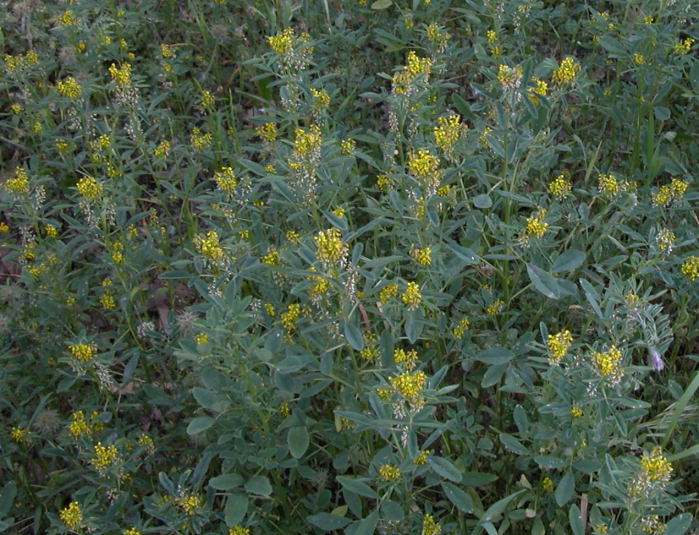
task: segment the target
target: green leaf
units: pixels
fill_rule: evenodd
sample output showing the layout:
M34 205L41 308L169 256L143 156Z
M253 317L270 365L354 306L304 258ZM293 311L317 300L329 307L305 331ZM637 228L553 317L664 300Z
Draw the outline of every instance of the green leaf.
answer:
M581 512L578 506L574 504L572 504L569 510L569 521L574 535L584 535L584 525L581 516Z
M566 461L558 457L552 456L535 456L534 461L541 467L547 469L555 469L560 468L566 465Z
M221 402L219 396L215 393L209 390L202 388L198 387L194 387L192 391L194 397L199 404L201 406L207 409L213 410L214 407Z
M228 474L224 474L214 477L209 480L209 485L213 488L219 490L229 490L236 487L240 486L244 481L243 477L236 473L230 473Z
M377 0L371 4L371 9L378 10L386 9L392 5L392 0Z
M521 435L526 435L529 430L529 423L526 412L522 406L519 404L514 407L513 413L513 417L518 430Z
M215 420L210 417L195 417L189 424L186 431L190 435L194 435L202 432L210 428L213 424Z
M473 512L473 502L471 496L455 485L444 481L441 485L447 498L460 510L465 513L469 513Z
M273 490L268 478L265 476L257 475L249 479L245 484L245 489L248 493L260 495L265 496L269 496Z
M476 487L480 487L488 484L498 479L497 475L491 473L475 472L464 472L462 480L462 485L467 486Z
M287 436L287 443L292 457L297 458L301 458L308 448L310 441L309 434L305 426L297 426L290 429Z
M586 256L582 251L573 249L565 252L556 259L550 269L550 272L555 273L572 271L580 266L584 263Z
M670 110L666 107L660 106L656 106L655 108L654 106L654 111L655 117L659 120L663 121L669 119L671 115Z
M554 494L556 502L559 506L565 505L573 496L575 484L575 479L573 473L569 470L558 483Z
M352 478L345 476L339 476L335 479L348 491L363 496L374 499L378 498L377 493L370 487L367 484Z
M497 384L498 384L508 367L508 364L496 364L494 365L490 365L483 376L481 383L482 388L488 388Z
M510 451L519 455L528 455L529 451L527 447L522 444L518 439L511 435L504 433L500 433L500 440L506 448Z
M493 203L491 197L486 194L482 194L476 196L472 199L474 206L480 209L487 209L492 207Z
M240 523L247 512L249 500L247 496L242 494L233 494L227 498L224 512L226 525L230 528Z
M478 264L478 258L476 254L469 248L463 247L457 244L449 244L448 247L463 263L467 265L471 265Z
M508 349L500 347L493 347L480 352L476 355L475 359L489 365L494 365L505 364L514 358L514 353Z
M331 531L343 528L352 521L345 517L322 512L314 515L308 516L307 521L324 531Z
M481 523L493 521L503 513L511 501L523 493L527 491L527 489L522 489L496 502L488 508L480 519Z
M358 351L362 350L364 346L364 342L361 330L357 324L350 320L349 320L344 323L344 335L348 342L352 348Z
M550 299L558 299L561 295L561 291L558 285L557 279L539 267L532 264L527 264L527 273L535 288L544 295Z
M373 535L379 518L379 512L375 511L361 521L357 527L354 531L353 535Z
M462 479L462 473L448 460L441 457L429 456L429 463L433 470L441 476L454 482L459 483Z
M7 515L11 508L14 502L15 498L17 494L17 486L15 481L10 481L5 485L0 493L0 517Z
M685 513L677 516L668 522L665 532L666 535L682 535L688 530L691 525L692 521L692 515L689 513Z

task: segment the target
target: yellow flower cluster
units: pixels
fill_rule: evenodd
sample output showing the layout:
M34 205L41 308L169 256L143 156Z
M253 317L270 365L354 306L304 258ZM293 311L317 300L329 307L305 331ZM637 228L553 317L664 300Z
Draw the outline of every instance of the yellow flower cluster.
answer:
M688 183L677 178L673 178L669 184L666 184L660 187L658 191L652 195L652 202L655 206L666 207L672 203L681 200L688 188Z
M90 436L93 429L88 423L82 410L74 412L71 416L70 423L68 427L68 431L72 438L77 438L84 435Z
M228 535L250 535L251 532L249 528L244 527L240 525L237 525L229 529Z
M426 34L429 40L437 47L439 51L443 51L445 49L448 42L451 37L449 33L445 31L436 23L432 22L427 26L426 30Z
M11 429L10 434L10 438L15 442L19 444L27 443L29 442L28 435L30 433L26 429L16 426Z
M194 242L195 246L200 253L209 259L217 262L223 259L224 255L224 251L219 242L219 234L215 231L208 231L205 236L199 236L195 237Z
M175 499L175 504L182 509L184 513L190 516L196 514L197 510L202 506L202 499L200 495L196 494L192 494L190 495L186 495Z
M277 127L276 123L268 122L263 124L256 127L255 131L258 137L268 142L272 142L276 140L278 134Z
M310 289L309 294L312 299L316 299L327 292L330 286L329 281L325 278L319 275L314 274L307 277L307 280L314 283ZM311 267L310 270L315 272L316 271L314 267Z
M149 435L145 433L141 433L137 441L137 444L145 448L145 449L150 455L155 452L155 444L153 439Z
M415 248L411 249L410 254L417 263L423 266L431 265L432 259L432 251L430 247L424 248Z
M593 352L593 360L596 367L597 371L602 378L607 379L610 383L615 384L621 380L622 372L619 367L623 354L615 345L612 345L607 352Z
M379 299L380 303L385 304L391 299L397 297L399 292L399 288L397 284L393 283L386 286L379 292Z
M519 87L523 73L522 66L511 67L501 63L498 68L497 81L505 88L514 88Z
M123 88L129 86L131 82L131 68L132 68L130 63L125 63L118 67L113 62L108 69L108 73L109 73L113 81L115 81L118 87Z
M356 140L349 138L340 141L341 154L347 156L352 156L356 148Z
M657 238L656 237L658 249L664 253L669 254L672 250L674 242L676 238L675 233L671 230L667 228L662 228L659 232Z
M293 28L288 28L273 36L268 36L267 39L270 46L277 54L283 55L290 54L293 50L293 43L295 35L295 32Z
M195 340L198 345L205 345L209 343L209 336L207 333L201 332L195 336Z
M540 207L534 214L526 219L526 232L527 236L533 236L537 238L542 238L548 230L548 224L544 220L546 216L546 210Z
M423 518L422 530L421 535L440 535L442 532L442 528L440 524L435 520L433 516L429 514L425 514Z
M91 201L98 199L101 196L103 189L102 185L92 176L84 176L78 180L76 187L80 195L85 199Z
M466 333L470 326L470 322L467 317L463 317L459 322L452 330L452 335L457 339L462 339Z
M436 145L443 151L448 154L452 152L455 144L460 137L463 129L460 116L456 114L451 114L446 116L442 116L438 118L438 125L433 128L433 132Z
M83 343L79 343L77 344L69 345L68 348L72 356L77 360L81 362L85 362L93 360L97 350L96 344L92 343L87 344Z
M390 378L390 383L394 390L395 391L405 398L410 400L411 402L419 400L420 397L426 385L427 377L424 371L420 370L413 372L407 371Z
M675 53L679 55L684 55L688 54L694 43L696 40L690 37L688 37L682 40L675 44L674 49Z
M330 97L328 93L325 89L319 89L311 88L310 92L313 98L313 106L319 109L324 109L328 107L330 103Z
M8 73L12 73L18 71L31 67L39 63L39 57L35 52L30 50L23 55L24 56L18 55L15 56L6 54L2 57L5 63L5 68Z
M331 264L342 265L348 252L348 247L346 243L342 241L340 230L336 228L331 228L324 231L321 231L313 238L317 249L317 257L323 264Z
M643 55L639 53L635 53L634 56L634 62L638 65L643 65L646 63L645 58Z
M641 460L641 468L651 482L668 483L672 477L673 469L672 465L665 456L662 451L661 447L655 447L650 454L645 452Z
M288 305L286 312L281 314L281 321L282 325L288 334L292 334L296 330L297 326L297 321L300 316L304 313L304 311L301 305L297 303L292 304Z
M408 307L408 310L413 310L417 308L422 301L422 296L420 288L417 282L408 282L406 288L401 297L402 302Z
M432 62L431 58L420 58L414 51L410 51L407 56L407 64L394 75L392 81L393 85L393 89L396 94L403 95L409 92L413 82L417 77L422 75L426 82L431 74Z
M430 454L430 450L422 450L416 457L413 462L414 464L419 465L423 465L427 463L429 454Z
M547 82L536 77L532 79L535 85L529 89L529 98L534 104L538 104L539 101L538 96L547 96L548 92L548 84Z
M609 198L613 198L619 194L621 190L621 185L616 177L612 174L598 174L598 188L600 193Z
M572 57L568 56L561 62L559 66L553 74L552 79L553 83L559 85L568 84L572 83L581 70L580 64Z
M63 81L57 81L57 89L59 93L63 96L71 99L75 99L79 97L82 93L82 88L75 78L70 76Z
M15 171L15 176L5 182L5 188L9 191L13 193L20 194L25 194L29 193L29 180L28 175L25 169L21 167L17 167Z
M486 314L490 316L495 316L500 313L505 303L501 300L497 300L492 303L486 307Z
M203 108L207 109L212 108L215 102L214 95L208 90L202 90L200 97L200 104Z
M364 338L365 344L364 348L360 352L360 356L366 361L372 361L379 357L380 353L379 348L377 344L378 339L376 334L371 331L364 333Z
M94 447L94 455L90 462L90 463L97 471L101 473L105 471L105 469L117 462L119 458L119 453L117 447L114 445L104 446L99 441Z
M550 192L556 199L563 200L569 196L572 190L572 185L570 181L564 174L560 174L553 180L548 184L548 188Z
M70 529L74 531L78 530L83 520L82 510L79 503L73 500L68 506L60 511L59 516L60 520Z
M140 531L133 527L124 530L122 535L142 535Z
M390 190L391 186L391 181L389 177L384 174L380 174L382 175L377 175L376 185L379 191L386 192Z
M570 414L572 418L580 418L583 414L583 412L581 408L577 406L572 406L570 409Z
M543 489L547 492L549 492L553 491L554 487L554 483L550 477L546 476L541 482L541 485Z
M112 244L111 249L111 257L112 261L116 264L122 264L124 261L124 257L123 253L124 249L124 243L117 241Z
M564 330L554 335L549 334L548 337L547 344L549 356L549 363L552 365L558 365L564 356L565 356L573 342L573 338L569 330Z
M100 302L103 307L107 310L112 310L116 308L116 303L114 297L114 291L110 288L112 285L111 279L105 279L102 284L103 289L103 293L100 297Z
M699 256L689 256L686 261L682 264L681 269L681 273L691 281L699 280Z
M279 252L275 249L271 249L268 253L261 258L261 263L265 265L274 266L279 265L281 260L281 256Z
M209 147L213 140L212 134L208 133L203 134L199 128L194 128L190 137L190 141L193 147L198 150L203 150Z
M394 349L393 357L395 364L402 364L405 368L409 370L413 369L418 361L418 356L417 351L413 350L409 350L407 351L401 348Z
M401 477L401 473L399 468L393 465L387 464L383 464L379 469L379 474L380 478L384 481L395 481Z
M154 153L155 157L159 159L164 159L169 155L170 149L170 141L164 140L155 148Z
M321 129L317 125L313 125L307 129L297 128L295 132L295 138L294 151L296 155L302 157L316 154L320 149L322 141Z
M214 173L214 178L219 190L229 194L233 193L237 185L237 180L233 168L229 166L225 166Z

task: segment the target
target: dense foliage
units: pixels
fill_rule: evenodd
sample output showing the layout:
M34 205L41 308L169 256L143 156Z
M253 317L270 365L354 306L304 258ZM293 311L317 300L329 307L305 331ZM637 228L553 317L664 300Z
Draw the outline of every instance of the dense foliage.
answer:
M698 202L699 5L691 0L628 1L474 0L3 0L2 5L0 236L0 406L6 431L0 439L0 530L11 533L196 534L258 535L341 531L347 534L682 534L697 530L699 353Z

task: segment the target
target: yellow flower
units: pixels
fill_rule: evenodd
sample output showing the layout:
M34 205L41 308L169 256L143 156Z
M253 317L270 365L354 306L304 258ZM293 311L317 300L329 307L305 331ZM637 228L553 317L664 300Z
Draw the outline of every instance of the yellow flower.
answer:
M226 166L214 173L214 178L219 190L231 195L237 186L237 180L232 167Z
M71 99L75 99L79 97L82 93L82 89L80 85L74 77L70 76L63 81L58 81L57 85L57 89L59 93L63 96Z
M414 77L421 75L429 76L431 72L432 62L431 58L421 58L413 51L408 51L406 70Z
M71 530L76 531L79 529L83 519L82 511L79 503L73 500L67 507L60 511L59 516L60 520Z
M490 316L496 316L502 309L505 303L501 300L496 300L491 304L486 307L486 314Z
M427 377L424 371L420 370L413 372L407 371L390 378L390 383L394 390L406 399L413 400L417 400L420 396L426 385Z
M197 510L202 506L202 499L200 495L196 494L192 494L176 498L175 501L176 505L182 509L184 513L190 516L196 514Z
M117 447L114 445L104 446L99 441L94 447L94 457L89 461L96 470L101 473L105 471L105 469L117 462L119 458L119 453Z
M277 138L277 124L272 122L268 122L256 127L255 131L258 136L265 141L270 142L274 142Z
M418 356L417 351L413 350L406 351L402 348L398 348L394 350L393 357L395 364L401 364L407 369L413 369L418 361Z
M689 256L686 261L682 264L681 269L681 273L691 281L699 280L699 256Z
M244 527L240 525L237 525L229 529L228 535L250 535L251 532L249 528Z
M568 84L572 83L581 70L581 67L572 56L567 56L561 63L552 76L553 83L559 85Z
M410 252L410 254L417 263L423 266L431 265L432 259L432 253L431 248L428 247L424 248L413 248Z
M155 148L154 153L155 157L159 159L164 159L169 155L170 149L170 141L164 140Z
M221 261L224 256L224 251L219 242L219 234L215 231L208 231L205 236L199 236L195 237L194 242L195 246L200 254L215 262Z
M422 295L418 283L414 282L409 282L406 287L406 288L401 297L402 302L408 306L408 310L413 310L417 308L420 304L422 300Z
M423 518L422 530L421 535L441 535L442 531L441 525L435 520L433 516L429 514L425 514Z
M153 439L149 435L145 433L141 433L137 441L138 445L144 447L147 452L151 454L155 452L155 444Z
M124 530L122 535L142 535L140 531L133 527Z
M81 362L85 362L93 360L97 351L97 347L96 344L92 343L87 344L83 343L79 343L77 344L69 345L68 348L72 356L77 360Z
M209 343L209 337L207 333L199 333L195 336L195 340L198 345L205 345Z
M332 264L343 265L348 252L348 247L346 243L342 241L340 230L335 228L331 228L320 232L313 238L317 248L316 256L323 264Z
M422 149L418 151L410 156L408 163L408 167L411 174L422 181L433 182L437 182L438 183L441 176L441 171L439 168L439 160L437 156L433 155L427 150Z
M614 345L612 345L607 352L593 352L593 361L596 367L598 373L602 378L606 379L612 384L618 383L622 377L622 372L619 367L623 356L622 352Z
M422 450L416 457L413 463L417 465L422 465L426 464L428 459L428 455L430 454L430 450Z
M674 232L667 228L662 228L658 234L656 240L658 249L664 253L667 254L671 253L676 236Z
M295 132L295 141L294 150L296 154L301 157L308 156L315 156L320 150L322 139L320 128L317 125L313 125L308 129L297 128Z
M62 14L60 20L61 24L64 26L70 26L75 24L76 22L75 18L72 11L68 10L65 10Z
M639 53L635 53L634 56L634 61L637 65L641 65L645 64L645 59L643 55Z
M302 307L299 303L296 303L288 305L286 312L281 314L281 321L282 325L288 334L292 334L296 330L297 326L297 320L304 312Z
M356 141L353 139L345 139L340 142L341 150L341 154L347 156L351 156L356 149Z
M547 231L549 225L544 220L546 214L546 210L540 207L535 214L527 218L526 223L526 232L527 236L534 236L541 239Z
M112 63L109 68L108 71L112 79L119 87L124 88L130 85L131 81L131 63L124 63L118 68L115 63Z
M554 180L549 183L548 188L551 194L557 199L562 200L568 197L572 190L572 185L570 181L564 174L559 174Z
M550 477L547 476L542 480L541 485L543 489L547 492L551 492L554 488L554 484Z
M572 406L570 409L570 414L573 419L578 418L582 416L583 412L581 408L577 406Z
M103 189L102 185L93 177L89 176L84 176L77 181L76 187L80 195L87 200L92 201L97 199L101 196Z
M10 434L11 439L18 444L24 444L29 443L28 437L29 433L27 429L15 426L11 429Z
M534 87L529 89L529 97L532 102L536 104L539 102L538 96L546 96L548 92L548 86L547 82L534 76L533 81L536 85Z
M380 303L385 304L391 299L397 296L399 292L398 284L393 283L386 286L380 291L379 295L379 299Z
M442 116L438 118L438 125L433 128L433 133L436 145L443 151L448 154L453 151L454 146L460 137L463 129L460 116L456 114L452 114L447 116Z
M501 63L498 68L497 81L505 88L514 88L519 87L523 73L522 66L511 67Z
M193 147L198 150L203 150L209 147L213 140L212 134L208 133L202 134L201 130L197 128L194 128L190 137L190 140Z
M664 454L661 447L655 447L650 454L645 452L641 460L641 470L647 475L651 482L657 483L655 482L665 483L669 482L672 476L673 471L673 467Z
M395 481L401 477L400 469L398 467L388 464L383 464L379 469L379 474L380 478L384 481Z
M268 36L267 39L270 46L277 54L284 55L290 54L293 50L293 41L295 34L294 28L287 28L275 36Z
M488 30L486 33L486 37L487 41L489 44L493 44L497 42L498 40L498 36L495 30Z
M573 338L569 330L564 330L554 335L549 334L547 343L549 355L549 363L552 365L558 365L568 351L573 342Z
M14 178L8 179L5 183L5 188L9 191L13 193L20 194L25 194L29 193L29 180L28 175L25 169L21 167L16 167L15 174Z
M464 317L459 322L453 329L452 332L453 336L457 339L463 338L470 325L468 318Z
M607 197L612 198L618 195L621 191L621 186L617 178L612 174L598 174L598 188L601 193Z
M0 233L5 233L9 232L10 228L5 222L0 222Z
M89 436L92 434L92 429L87 422L83 410L75 411L71 416L70 423L68 427L68 431L72 438L78 438L84 435Z
M319 90L311 87L311 94L314 100L313 104L316 108L320 109L324 109L328 107L330 103L330 97L326 90L324 89Z
M692 46L695 41L695 39L688 37L683 40L679 41L674 47L674 52L680 55L684 55L688 54Z
M262 264L271 266L275 266L280 264L281 258L280 252L274 249L271 249L266 255L262 256L261 261Z

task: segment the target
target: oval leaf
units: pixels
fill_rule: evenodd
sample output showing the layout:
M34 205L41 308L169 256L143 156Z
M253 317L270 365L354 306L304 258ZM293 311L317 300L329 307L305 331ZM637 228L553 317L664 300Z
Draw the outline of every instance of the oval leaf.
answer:
M208 484L213 488L219 490L229 490L236 487L240 486L243 482L243 478L238 474L233 473L229 474L223 474L210 479Z
M448 460L442 457L430 456L429 459L429 463L433 470L443 477L457 483L461 482L462 478L461 472Z
M228 527L232 527L240 523L247 512L249 502L248 497L242 494L235 494L228 497L226 503L224 511L226 524Z
M572 271L580 266L584 263L586 256L582 251L577 250L569 250L560 255L554 262L550 269L550 272L555 273Z
M336 479L347 491L363 496L370 498L377 499L378 497L377 493L370 487L366 484L362 482L355 479L344 476L338 476Z
M245 490L249 493L254 494L265 496L269 496L272 492L272 487L270 483L268 477L259 475L258 476L254 476L246 482L245 486Z
M573 473L569 470L559 482L555 492L555 497L556 503L560 506L562 506L568 502L572 498L575 484L575 479Z
M310 440L309 434L305 426L299 426L290 428L287 439L289 450L292 456L297 459L303 456L309 446Z
M186 431L190 435L194 435L202 432L210 428L214 424L214 419L210 417L195 417L189 424Z
M457 486L447 482L442 483L442 487L448 499L460 510L465 513L471 513L473 510L473 502L471 496Z
M320 513L307 517L307 521L324 531L331 531L343 528L352 521L347 518L333 514L325 513Z

